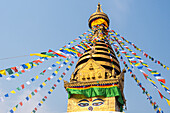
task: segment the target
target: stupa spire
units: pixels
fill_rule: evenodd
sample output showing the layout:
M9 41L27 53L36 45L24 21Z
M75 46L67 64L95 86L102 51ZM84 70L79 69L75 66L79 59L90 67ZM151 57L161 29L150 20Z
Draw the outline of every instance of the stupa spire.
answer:
M101 7L100 3L99 2L97 8L96 12L103 12L102 8Z
M109 19L107 15L107 14L104 13L101 7L100 3L99 2L95 13L93 13L90 17L88 21L89 23L89 27L92 28L92 26L97 25L103 24L108 27L109 27Z

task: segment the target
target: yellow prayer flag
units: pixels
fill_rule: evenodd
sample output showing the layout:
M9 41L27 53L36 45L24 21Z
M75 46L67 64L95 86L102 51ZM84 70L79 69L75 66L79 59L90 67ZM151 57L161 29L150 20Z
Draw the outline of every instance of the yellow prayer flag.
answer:
M56 71L53 73L58 74L58 72Z
M46 85L43 81L42 85L45 86Z
M140 64L141 63L137 63L136 65L135 63L135 66L139 66Z
M65 60L66 64L68 61L69 60Z
M18 77L20 75L17 73L14 74Z
M160 74L157 72L151 72L151 74Z
M16 111L16 107L15 108L14 106L13 111Z
M120 55L122 54L118 54L118 57L122 56Z
M62 80L61 76L60 78L59 76L59 80Z
M6 71L4 70L0 70L0 74L5 75L6 75Z
M33 66L38 66L35 64L33 64Z
M40 103L43 104L43 101L41 99Z
M163 65L164 68L167 66Z
M12 94L16 93L13 89L11 92Z
M31 98L32 98L32 95L30 93L28 97Z
M148 78L149 81L155 84L156 84L153 80L149 79Z
M112 67L115 68L115 67L112 63Z
M60 64L60 62L58 61L55 63Z
M36 78L37 79L40 77L37 75Z
M163 85L161 86L169 90L169 88Z
M167 102L170 107L170 100L166 99Z
M169 70L169 67L167 67L167 70Z
M53 89L50 89L51 92L53 92Z
M32 66L28 63L25 64L28 68L25 69L30 69L31 67Z
M70 42L73 43L73 41Z
M34 54L30 54L30 56L34 56L45 57L51 58L51 56L46 55L38 53L32 53Z
M71 66L68 66L68 68L71 68Z

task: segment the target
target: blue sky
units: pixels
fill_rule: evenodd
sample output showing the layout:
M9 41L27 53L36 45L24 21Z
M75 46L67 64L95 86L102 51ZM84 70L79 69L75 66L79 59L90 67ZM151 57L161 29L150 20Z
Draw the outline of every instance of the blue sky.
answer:
M37 53L51 49L55 50L58 49L74 39L79 35L88 30L88 20L91 14L95 12L98 2L100 2L103 10L109 17L111 22L109 27L123 36L128 40L133 42L140 48L144 50L152 56L170 67L169 37L170 29L170 7L169 9L170 0L164 0L163 1L157 0L114 0L80 0L47 0L6 0L4 1L0 1L0 37L1 41L0 46L0 59L10 57L28 55L31 53ZM147 99L145 95L143 95L141 90L137 85L127 72L125 78L125 96L127 100L127 105L128 109L125 113L150 113L155 112ZM47 100L42 107L38 109L38 113L55 113L66 112L67 106L67 95L62 82ZM5 93L10 91L23 83L40 72L58 59L53 59L33 69L12 81L8 81L3 78L0 79L0 97ZM44 76L35 83L26 88L22 91L12 96L4 102L0 104L0 108L2 113L6 112L13 107L42 82L46 77ZM55 78L42 90L22 107L18 108L17 113L30 113L37 104L46 94L52 84L55 83L56 78ZM145 80L142 74L136 71L136 75L147 89L153 98L163 110L166 113L170 112L170 108L164 99L160 99L159 95L155 89L151 86L149 82ZM0 60L0 69L4 69L9 67L16 66L36 59L38 58L29 56L14 59ZM152 69L159 71L166 80L166 85L170 87L170 72L155 64L148 59L144 58L145 61L149 64ZM160 89L166 97L170 98L170 96L159 86ZM64 80L69 80L70 76L72 72L70 71Z

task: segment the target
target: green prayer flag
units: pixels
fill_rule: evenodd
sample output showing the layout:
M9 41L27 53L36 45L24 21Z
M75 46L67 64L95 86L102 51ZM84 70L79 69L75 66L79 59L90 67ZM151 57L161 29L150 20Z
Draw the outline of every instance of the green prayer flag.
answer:
M39 74L44 75L44 73L42 72Z
M59 71L59 69L56 69L56 71Z
M19 91L21 90L19 87L15 88Z
M54 90L55 88L53 85L52 89Z
M47 82L47 80L43 81L46 82Z
M35 94L34 92L31 93L33 97Z
M74 64L70 63L70 67L71 66Z
M18 104L14 107L18 108Z
M19 70L18 74L22 74L21 70L20 72Z
M33 62L29 62L29 63L31 66L32 69L33 67Z
M9 75L13 74L13 70L12 72L11 68L9 68L5 70L7 71Z
M62 78L65 76L61 75L61 79Z
M63 59L58 60L61 61L63 61Z
M43 101L45 101L44 97L42 100Z

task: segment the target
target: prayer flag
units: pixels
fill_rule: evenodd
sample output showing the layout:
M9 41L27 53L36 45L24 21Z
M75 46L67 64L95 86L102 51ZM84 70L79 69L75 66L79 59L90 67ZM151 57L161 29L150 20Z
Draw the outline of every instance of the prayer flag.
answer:
M12 72L11 68L9 68L5 70L7 71L9 75L14 73Z
M45 86L46 85L43 81L42 85Z
M14 74L17 76L19 76L19 74L17 73Z
M11 92L12 94L16 93L13 89Z
M32 95L30 94L28 95L31 100L32 96Z
M9 97L8 93L4 95L5 97Z
M163 99L163 96L159 90L158 89L159 96L160 94L161 99Z
M24 84L21 85L22 89L26 88L25 87Z
M13 111L16 111L16 107L15 108L14 106Z
M16 67L12 67L10 68L16 72L18 72L18 69Z
M31 67L32 66L28 63L24 64L28 67L25 69L30 69Z
M25 83L28 85L32 84L28 81Z
M37 79L40 77L37 75L36 78Z
M170 107L170 100L166 99L167 102Z

